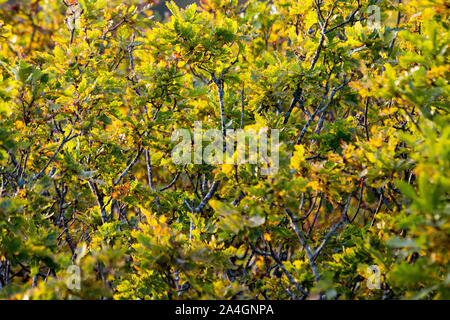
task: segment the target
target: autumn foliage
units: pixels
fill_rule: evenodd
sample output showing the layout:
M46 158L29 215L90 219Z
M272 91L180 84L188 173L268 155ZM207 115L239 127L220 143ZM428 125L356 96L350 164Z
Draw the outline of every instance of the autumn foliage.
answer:
M152 10L152 1L67 0L63 1L0 1L0 297L14 299L366 299L450 299L450 219L449 33L448 4L443 0L357 0L281 0L269 1L205 0L184 9L169 1L170 16L162 17ZM179 128L193 130L195 121L201 121L204 129L280 129L279 169L274 175L262 175L260 164L222 165L173 163L171 153L175 143L170 137ZM75 265L81 269L80 288L69 287L69 267ZM379 287L369 286L374 276L379 276Z

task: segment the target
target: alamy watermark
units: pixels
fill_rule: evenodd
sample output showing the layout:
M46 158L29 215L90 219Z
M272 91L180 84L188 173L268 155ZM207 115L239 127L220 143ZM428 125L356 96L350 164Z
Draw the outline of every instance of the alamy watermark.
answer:
M381 14L380 7L375 5L371 5L367 7L367 9L366 13L368 14L367 23L368 27L372 29L379 29L381 26Z
M368 267L367 268L366 272L369 276L366 281L367 287L367 288L371 290L376 289L380 289L381 287L381 275L380 268L376 265L372 265Z
M251 164L259 164L262 175L271 175L277 173L279 168L279 130L275 129L261 128L257 131L253 129L238 130L228 129L224 132L218 129L210 129L203 131L201 121L194 121L194 127L193 138L189 129L176 129L172 135L172 142L178 142L172 151L172 160L177 164L209 164L213 165L224 164L232 165ZM270 149L269 146L269 137L270 139ZM205 142L210 144L205 145Z
M66 281L67 288L70 290L79 291L81 288L81 270L79 266L75 265L70 265L72 266L69 266L66 272L69 275Z

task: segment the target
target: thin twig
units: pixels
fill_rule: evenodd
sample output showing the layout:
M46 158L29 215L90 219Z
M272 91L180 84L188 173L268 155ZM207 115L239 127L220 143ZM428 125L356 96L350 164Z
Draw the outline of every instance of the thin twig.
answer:
M352 194L350 194L348 198L347 202L342 213L340 221L332 227L328 233L325 237L320 245L315 251L313 255L313 259L315 260L322 250L328 241L333 235L338 228L347 223L348 223L347 213L350 203Z
M122 179L129 171L134 166L142 152L142 149L139 148L136 156L133 160L122 173L116 180L113 184L115 186L119 184L119 183Z
M292 211L285 207L285 211L289 218L291 225L298 237L298 238L302 245L305 250L308 260L314 275L315 281L318 282L320 277L317 270L313 255L302 232L294 221L293 215Z

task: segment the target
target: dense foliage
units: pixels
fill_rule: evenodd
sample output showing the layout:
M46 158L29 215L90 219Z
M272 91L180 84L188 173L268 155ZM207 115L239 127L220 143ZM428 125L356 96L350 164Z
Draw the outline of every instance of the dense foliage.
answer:
M205 0L184 10L169 2L170 18L152 13L152 2L91 0L0 1L0 297L14 299L206 299L450 299L450 216L449 35L448 4L443 0L310 0L242 1L232 0ZM172 133L180 127L194 131L194 121L202 121L203 129L257 129L265 127L280 130L279 171L269 176L261 174L261 164L225 165L177 164L172 161ZM82 268L80 289L66 285L73 264ZM378 267L381 287L369 288L370 266Z

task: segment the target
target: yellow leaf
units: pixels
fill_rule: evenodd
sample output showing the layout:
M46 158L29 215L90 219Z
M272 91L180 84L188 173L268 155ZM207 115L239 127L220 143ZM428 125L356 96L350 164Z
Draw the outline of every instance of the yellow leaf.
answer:
M230 164L223 164L222 167L222 172L226 174L230 173L231 172L232 172L234 166Z
M16 129L21 129L23 127L24 123L20 120L19 120L15 122L15 125Z
M295 169L300 170L302 162L304 161L305 149L303 145L297 145L296 144L294 153L291 159L290 166L291 168Z

